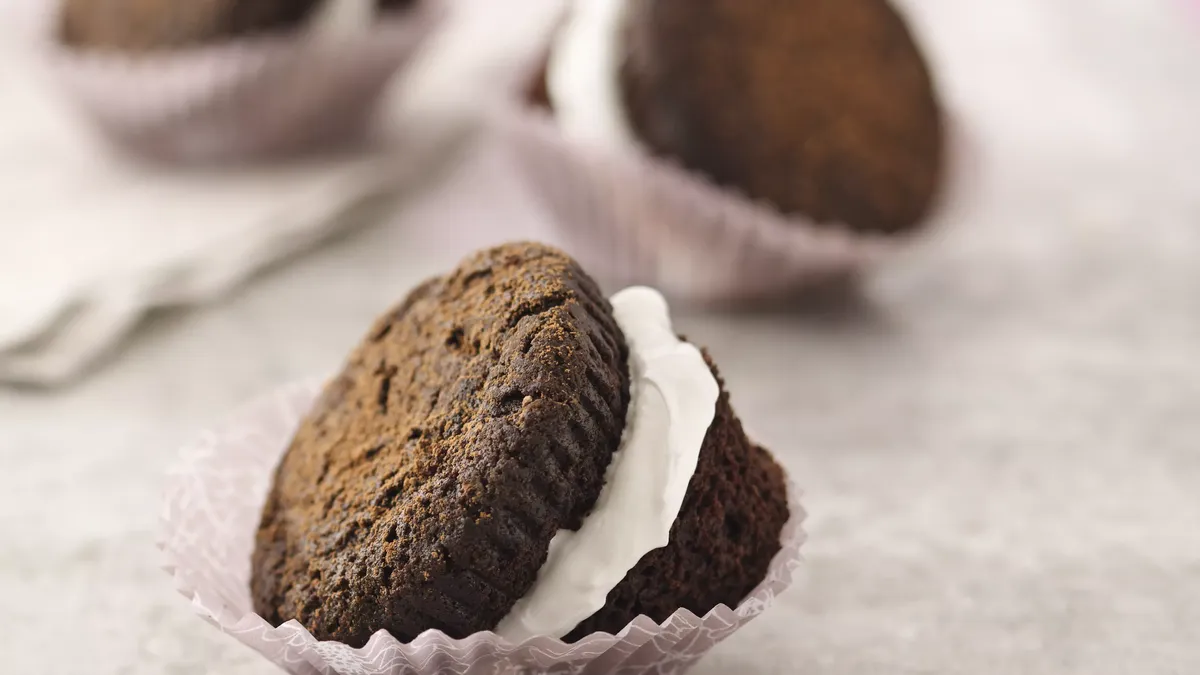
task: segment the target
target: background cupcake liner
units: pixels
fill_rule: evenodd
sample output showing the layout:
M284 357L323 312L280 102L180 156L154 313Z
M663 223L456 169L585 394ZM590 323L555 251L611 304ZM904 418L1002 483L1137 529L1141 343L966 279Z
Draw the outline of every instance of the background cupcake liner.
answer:
M837 225L820 225L797 218L786 218L769 207L715 186L684 169L653 157L610 153L565 139L549 115L516 103L496 110L497 128L531 189L546 207L567 248L588 270L614 287L642 284L659 288L674 298L699 302L727 302L776 296L802 287L857 272L896 247L895 238L857 234Z
M881 260L916 235L859 234L844 226L782 215L772 207L713 184L700 175L662 159L630 153L611 153L568 140L547 113L515 99L494 109L493 125L534 194L545 206L567 249L593 274L615 287L643 284L659 288L678 300L713 303L775 298L816 284L850 277ZM944 208L961 179L963 149L960 131L948 123L949 158L937 208Z
M74 50L50 41L49 67L65 92L110 140L143 155L163 160L187 162L253 159L296 152L344 140L364 130L394 74L418 49L445 12L440 0L426 0L396 16L381 16L368 31L340 42L317 40L307 31L240 39L209 47L190 48L156 54L132 55ZM54 18L47 19L53 32Z
M734 610L720 605L702 618L682 609L660 625L642 616L616 636L597 634L571 645L549 638L535 638L516 646L489 632L456 641L437 631L428 631L409 644L402 644L385 632L377 633L364 648L355 650L341 643L319 642L294 620L276 629L253 612L249 589L250 561L260 514L275 468L300 421L321 391L320 383L310 382L287 387L245 408L220 429L204 434L199 442L184 451L180 465L171 472L164 505L160 545L178 590L191 600L194 609L208 621L295 675L436 675L682 673L718 643L768 608L778 594L789 586L799 561L803 514L795 486L789 485L791 516L782 533L783 548L775 558L765 581Z

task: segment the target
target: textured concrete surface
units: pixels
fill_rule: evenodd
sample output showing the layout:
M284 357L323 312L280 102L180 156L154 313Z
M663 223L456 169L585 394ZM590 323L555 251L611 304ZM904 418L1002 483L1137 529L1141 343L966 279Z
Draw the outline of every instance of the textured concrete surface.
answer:
M1198 28L1145 9L1156 3L1107 0L1085 17L1078 2L963 3L914 0L922 25L961 18L956 31L933 31L957 112L975 139L972 187L930 236L873 276L861 290L798 306L732 314L684 313L678 321L689 336L712 347L751 433L777 452L807 493L810 539L802 581L773 612L734 637L697 668L698 673L1138 675L1200 673L1200 206ZM192 615L157 568L153 540L160 476L181 443L247 398L283 382L334 368L371 319L414 284L482 243L542 234L544 226L494 155L485 155L457 179L391 224L345 238L206 310L160 316L92 378L64 393L0 392L0 672L58 675L268 675L272 668ZM478 224L474 232L450 234L434 225L447 209ZM1046 25L1070 27L1060 40L1044 41Z

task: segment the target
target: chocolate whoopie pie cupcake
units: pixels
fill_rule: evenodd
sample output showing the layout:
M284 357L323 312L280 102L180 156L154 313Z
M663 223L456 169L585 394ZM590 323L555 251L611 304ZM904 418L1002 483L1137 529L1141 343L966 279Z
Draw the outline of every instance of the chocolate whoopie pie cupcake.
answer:
M326 5L340 0L66 0L61 15L60 40L70 47L138 52L150 50L189 47L254 35L284 32L298 28ZM373 0L380 10L402 9L413 5L418 0Z
M242 163L288 159L298 155L344 149L366 138L388 86L423 45L443 14L440 0L65 0L58 9L55 41L46 54L51 74L80 112L113 146L155 161L189 164Z
M628 146L672 160L754 200L766 202L786 215L802 216L820 223L841 223L859 232L891 234L910 230L924 217L936 197L943 172L943 122L932 76L908 26L887 0L578 0L554 44L544 72L534 81L533 102L549 107L567 135L613 146Z
M609 300L569 256L540 244L512 244L477 253L449 275L427 281L376 323L307 416L278 468L264 509L252 562L251 589L256 612L275 625L296 619L317 638L361 646L380 629L405 642L432 628L458 638L489 629L514 642L542 634L574 640L595 631L616 632L642 613L659 622L683 607L702 615L720 603L735 607L766 575L789 513L784 473L765 450L747 440L711 360L673 333L663 298L649 289L628 289Z

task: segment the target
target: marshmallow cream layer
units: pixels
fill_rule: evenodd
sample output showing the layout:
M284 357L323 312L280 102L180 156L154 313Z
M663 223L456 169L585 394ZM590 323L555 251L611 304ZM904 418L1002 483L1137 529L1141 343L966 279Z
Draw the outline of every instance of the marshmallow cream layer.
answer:
M534 585L501 622L495 632L514 643L536 636L563 637L605 605L608 594L648 552L666 546L698 462L702 443L713 420L720 388L698 348L680 340L673 331L666 301L653 289L634 287L611 297L615 317L628 342L631 396L623 438L608 468L605 483L594 507L578 531L561 530L551 541L548 556Z
M619 81L621 61L620 47L628 0L574 0L567 22L560 30L552 47L547 69L547 90L560 131L573 140L608 149L635 149L639 147L637 137L626 115Z

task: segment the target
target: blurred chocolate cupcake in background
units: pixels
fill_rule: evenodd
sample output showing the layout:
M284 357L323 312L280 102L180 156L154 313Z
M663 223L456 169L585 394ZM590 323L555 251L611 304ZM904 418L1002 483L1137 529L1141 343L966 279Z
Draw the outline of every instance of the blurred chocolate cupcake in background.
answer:
M913 227L925 213L936 191L942 158L941 117L928 68L903 20L885 0L661 0L631 4L625 30L626 58L619 74L628 118L638 138L656 154L675 158L719 183L772 203L785 213L805 214L817 222L839 222L861 231L897 232Z
M165 0L154 2L140 2L136 0L66 0L60 26L60 39L64 44L83 49L104 49L135 52L157 49L192 47L233 38L269 33L277 33L297 28L320 2L316 0L279 1L275 0L200 0L182 3Z
M231 39L282 33L299 29L304 22L309 21L320 7L335 4L338 0L193 0L189 2L128 0L66 0L58 29L63 44L82 49L107 49L129 52L195 47ZM376 0L375 5L381 10L396 10L412 7L418 0Z
M945 175L946 139L944 117L930 68L904 18L885 0L582 0L572 6L526 85L499 120L531 182L591 267L604 267L581 251L602 249L619 281L657 284L680 294L705 299L739 298L793 289L813 280L861 268L900 235L918 230L936 203Z
M198 0L191 2L120 0L66 0L55 27L53 65L68 94L111 140L142 155L177 161L248 160L271 158L327 146L363 133L394 74L403 67L431 31L440 12L439 0Z

